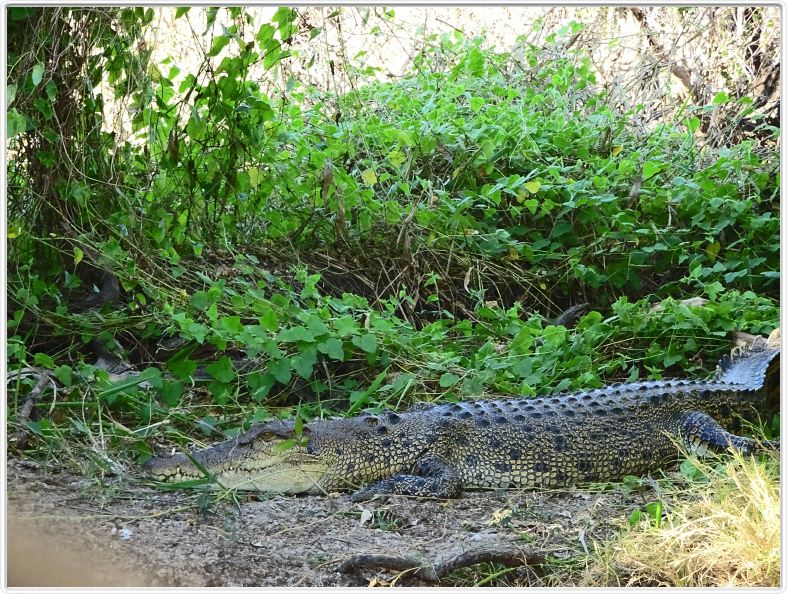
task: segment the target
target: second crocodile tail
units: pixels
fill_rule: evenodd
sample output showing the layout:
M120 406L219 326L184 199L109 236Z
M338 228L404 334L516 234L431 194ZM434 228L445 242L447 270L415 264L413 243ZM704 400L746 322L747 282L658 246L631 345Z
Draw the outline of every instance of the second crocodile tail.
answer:
M758 390L767 384L768 389L774 388L778 391L779 360L780 350L778 330L773 332L767 340L759 336L749 345L734 348L732 352L721 359L718 366L716 375L718 380L728 383L738 385L747 389ZM770 386L773 380L775 386Z

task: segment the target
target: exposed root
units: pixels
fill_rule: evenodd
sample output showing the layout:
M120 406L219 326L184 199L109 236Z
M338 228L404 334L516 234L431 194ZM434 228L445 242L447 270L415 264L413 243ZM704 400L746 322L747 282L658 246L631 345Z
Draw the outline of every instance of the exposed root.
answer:
M404 573L426 582L438 582L444 577L455 570L482 563L496 563L508 567L514 567L540 565L545 562L545 554L538 552L526 552L519 549L490 549L486 548L466 552L456 555L440 563L434 564L427 563L417 558L386 555L368 554L354 555L340 564L337 570L341 573L351 573L364 569L388 569Z

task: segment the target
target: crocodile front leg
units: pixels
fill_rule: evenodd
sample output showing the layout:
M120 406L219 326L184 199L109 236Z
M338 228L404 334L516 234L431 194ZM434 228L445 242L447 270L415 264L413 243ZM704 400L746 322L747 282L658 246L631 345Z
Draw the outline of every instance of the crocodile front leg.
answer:
M418 460L414 466L412 474L399 474L380 480L360 489L351 495L351 501L356 502L370 499L376 495L405 495L421 497L446 498L455 498L460 496L462 492L462 483L454 470L437 457L430 456Z
M738 451L747 454L756 453L764 448L779 450L780 444L778 440L759 442L751 438L734 435L725 430L716 420L706 413L696 411L684 414L681 420L681 433L685 444L691 453L703 455L708 451L724 451L731 447Z

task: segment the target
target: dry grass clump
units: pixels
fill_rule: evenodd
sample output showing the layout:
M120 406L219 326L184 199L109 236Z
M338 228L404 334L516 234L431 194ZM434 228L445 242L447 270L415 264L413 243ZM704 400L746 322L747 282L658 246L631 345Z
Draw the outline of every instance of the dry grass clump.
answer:
M657 528L655 521L641 521L617 541L609 544L596 562L588 568L584 579L597 585L599 581L615 585L664 585L689 587L780 586L780 505L778 464L769 460L764 463L736 453L728 464L717 468L693 458L689 459L707 480L680 487L674 486L664 493L666 516Z

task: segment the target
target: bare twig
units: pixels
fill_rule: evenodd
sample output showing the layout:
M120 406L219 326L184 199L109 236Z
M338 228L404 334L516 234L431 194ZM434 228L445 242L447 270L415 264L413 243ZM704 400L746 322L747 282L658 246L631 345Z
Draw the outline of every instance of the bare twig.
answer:
M639 199L643 180L643 173L642 166L640 163L639 169L633 180L628 196L625 203L625 207L630 209L634 207Z
M648 26L646 14L641 8L635 7L628 8L641 26L650 44L659 60L669 63L670 72L680 80L695 102L701 103L701 98L699 92L699 85L692 84L691 79L691 73L685 68L671 59L669 55L662 45L657 40Z

